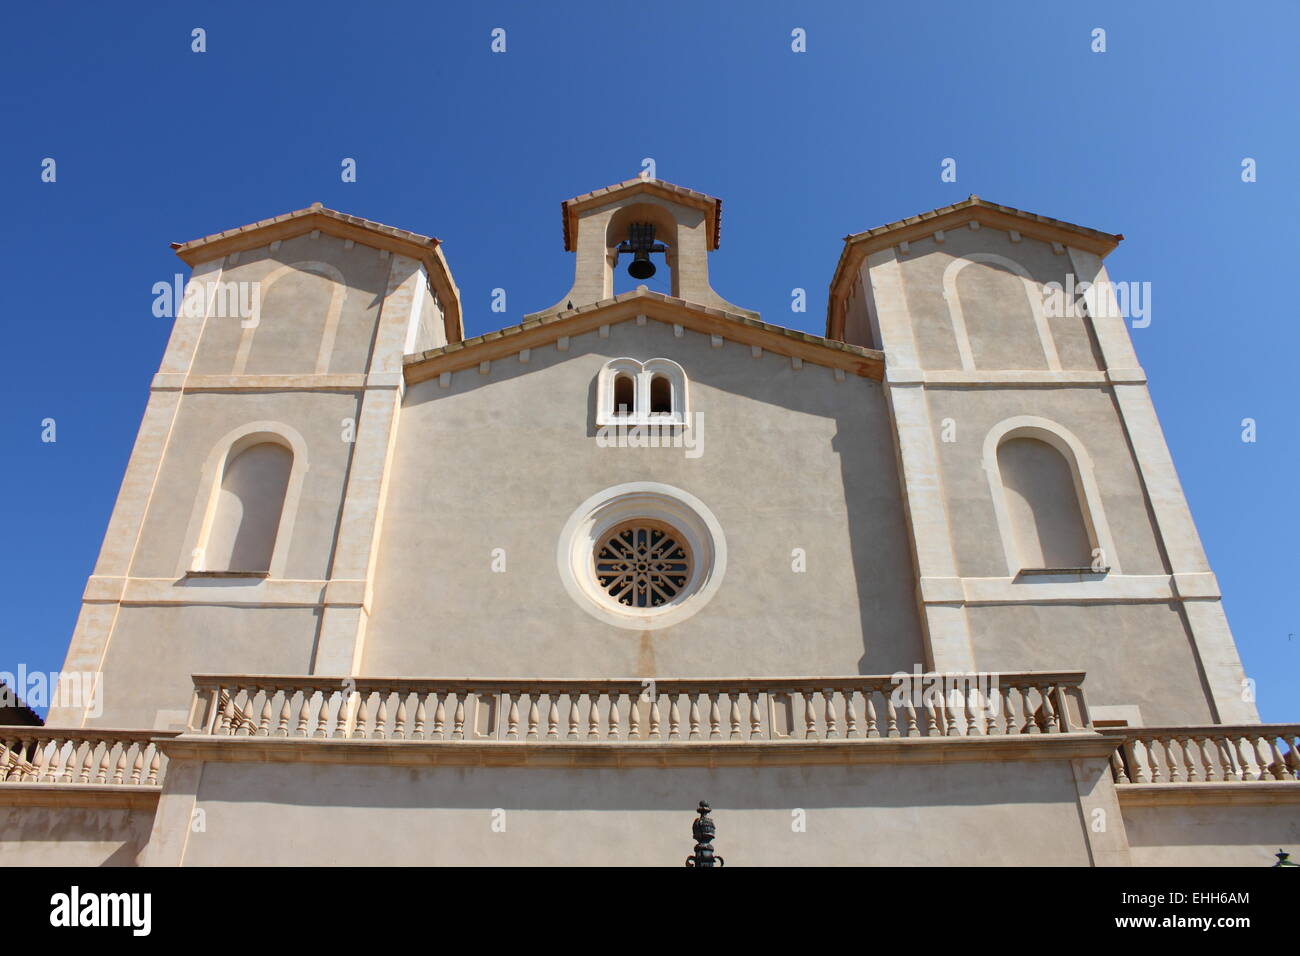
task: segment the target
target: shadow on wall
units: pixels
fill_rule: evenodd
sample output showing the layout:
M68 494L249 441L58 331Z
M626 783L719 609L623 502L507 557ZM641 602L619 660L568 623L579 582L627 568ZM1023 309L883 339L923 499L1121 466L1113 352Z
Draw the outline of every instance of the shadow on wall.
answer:
M752 361L748 347L728 342L723 350L710 349L707 336L688 330L685 339L676 338L668 325L651 319L647 325L663 334L645 334L647 353L640 356L616 330L608 340L589 332L572 339L568 351L560 353L552 346L533 349L526 365L512 358L493 361L489 375L478 375L473 368L455 372L448 387L432 386L406 393L413 406L501 388L525 375L541 374L566 362L599 359L585 385L583 434L594 441L597 434L598 370L605 361L634 353L644 360L661 355L684 365L692 388L716 389L755 402L755 414L743 432L705 424L705 447L716 448L720 442L741 440L755 464L747 491L766 506L774 503L762 475L839 466L862 639L862 654L856 662L856 673L879 674L907 670L924 661L914 573L896 464L894 438L880 383L849 374L844 381L835 381L830 369L809 363L796 371L788 358L768 353ZM835 422L834 433L822 461L795 461L778 428L766 428L760 409L764 404ZM483 402L484 421L494 427L519 427L509 411L513 403L498 399ZM786 514L823 513L835 503L808 498L776 501ZM789 540L778 558L788 567L793 547L815 548L817 541ZM656 473L641 477L673 483L675 477ZM746 547L743 535L731 541L732 551ZM692 399L692 413L709 411ZM572 475L555 474L554 480L572 482ZM717 361L719 353L728 351L731 361ZM739 577L723 587L744 586ZM800 641L799 634L789 634L789 642ZM797 479L785 485L798 489ZM741 360L734 350L744 348Z

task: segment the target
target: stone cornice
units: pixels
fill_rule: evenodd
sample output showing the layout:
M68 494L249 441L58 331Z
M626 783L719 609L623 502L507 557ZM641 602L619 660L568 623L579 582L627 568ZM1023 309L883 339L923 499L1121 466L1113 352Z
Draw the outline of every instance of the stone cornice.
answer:
M132 785L112 785L53 783L0 784L0 806L72 808L145 810L154 812L162 789L158 786Z
M1150 784L1120 784L1115 787L1121 807L1177 806L1260 805L1300 804L1300 781L1247 781L1222 783L1193 782Z
M313 739L211 736L190 733L157 742L170 760L196 760L220 762L374 764L402 766L573 767L761 766L827 764L838 765L1066 760L1081 758L1108 758L1118 742L1093 732L1008 736L732 741L623 742L456 741Z

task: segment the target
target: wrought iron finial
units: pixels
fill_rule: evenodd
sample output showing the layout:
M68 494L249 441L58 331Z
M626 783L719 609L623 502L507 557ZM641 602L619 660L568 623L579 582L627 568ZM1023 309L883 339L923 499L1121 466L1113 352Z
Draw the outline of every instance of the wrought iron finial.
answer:
M695 842L693 854L686 859L685 866L690 867L725 867L725 860L721 857L715 856L711 843L715 836L716 830L715 822L707 816L711 811L710 805L705 801L701 800L696 811L700 816L693 822L692 831Z
M1272 867L1293 867L1300 866L1300 864L1290 861L1288 853L1280 849L1275 855L1278 861Z

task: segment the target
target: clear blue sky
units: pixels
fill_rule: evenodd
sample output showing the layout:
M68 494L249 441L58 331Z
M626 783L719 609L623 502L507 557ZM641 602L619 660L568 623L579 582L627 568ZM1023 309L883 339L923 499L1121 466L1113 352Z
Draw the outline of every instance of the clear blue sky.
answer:
M1109 262L1113 278L1153 283L1152 325L1132 333L1266 720L1300 719L1294 690L1300 657L1300 617L1295 608L1298 312L1291 297L1300 195L1297 184L1298 4L1121 3L521 3L289 3L8 5L0 35L2 89L0 312L6 344L0 433L3 437L0 670L59 668L169 329L151 314L152 284L183 270L167 245L316 202L440 238L463 295L469 336L552 304L567 290L573 264L561 246L560 200L638 174L643 157L654 157L659 177L724 198L723 246L713 257L714 286L770 321L821 332L827 287L844 235L977 194L987 199L1128 236ZM790 313L790 289L809 289L808 313ZM508 315L488 311L492 288L508 290ZM958 182L939 181L942 158L958 159ZM1258 183L1240 181L1242 157L1258 160ZM358 182L340 182L342 158L358 160ZM1092 28L1107 29L1107 53L1090 52ZM57 183L40 182L42 158L57 159ZM207 30L207 53L190 52L192 28ZM1258 442L1239 440L1244 417L1257 419ZM506 29L507 53L490 52L490 31ZM57 443L41 443L43 418L57 420ZM790 51L793 28L807 30L807 53Z

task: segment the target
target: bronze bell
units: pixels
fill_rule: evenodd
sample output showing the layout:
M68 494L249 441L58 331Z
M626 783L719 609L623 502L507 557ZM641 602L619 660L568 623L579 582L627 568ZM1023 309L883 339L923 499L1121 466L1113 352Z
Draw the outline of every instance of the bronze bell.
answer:
M656 267L650 259L648 251L637 251L628 268L628 273L633 279L643 280L652 277L656 271Z
M650 258L651 253L665 253L668 247L655 241L655 228L652 224L642 223L632 223L629 228L628 238L619 244L615 254L632 253L633 258L628 267L628 274L633 278L639 280L647 279L655 275L656 267Z

